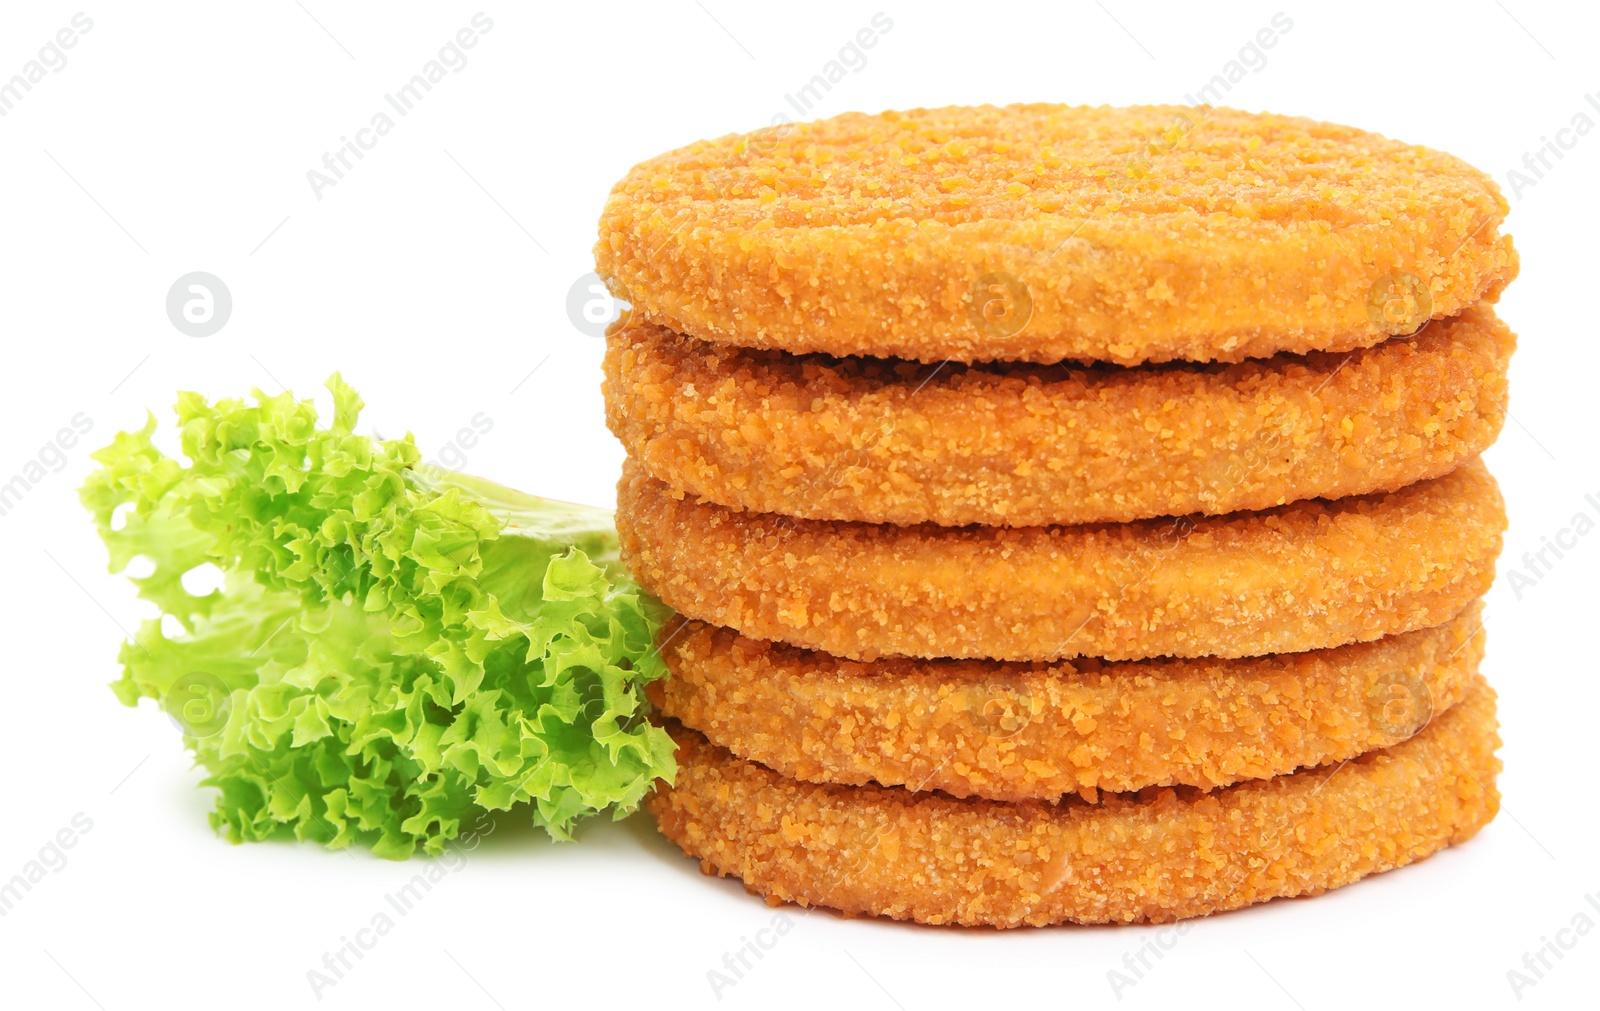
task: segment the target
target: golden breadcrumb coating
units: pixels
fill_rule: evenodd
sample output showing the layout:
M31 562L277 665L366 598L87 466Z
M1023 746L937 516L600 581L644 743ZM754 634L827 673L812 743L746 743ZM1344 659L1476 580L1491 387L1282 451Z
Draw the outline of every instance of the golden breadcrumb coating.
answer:
M1153 787L1138 794L1107 794L1095 805L1074 798L1056 806L1039 801L1008 804L886 787L800 784L709 744L698 734L669 723L678 747L678 780L646 801L664 834L711 873L741 877L747 889L774 904L784 901L928 923L1007 927L1075 922L1162 922L1232 909L1280 897L1314 894L1410 863L1473 836L1497 811L1498 738L1493 693L1480 678L1468 697L1409 740L1347 762L1213 791Z
M859 785L871 782L1001 801L1052 800L1076 792L1092 802L1100 791L1125 792L1152 786L1188 785L1209 789L1354 757L1408 737L1460 700L1474 682L1483 648L1481 606L1475 602L1445 625L1360 644L1255 658L1020 664L994 661L886 659L866 664L741 636L732 630L692 622L662 630L662 654L673 676L647 688L659 711L706 736L711 743L797 780Z
M1509 208L1493 179L1451 156L1344 126L1207 106L1078 107L1038 104L848 114L787 128L701 141L638 164L614 187L600 219L596 269L640 318L692 336L750 347L937 361L1234 361L1284 352L1342 351L1370 345L1498 294L1517 271L1517 254L1498 228Z
M1094 525L1014 528L905 526L819 521L732 510L675 494L629 460L623 468L616 518L624 562L642 585L680 614L765 638L863 661L891 655L1033 661L1084 655L1119 660L1159 656L1250 656L1324 648L1442 624L1489 588L1506 520L1498 487L1478 459L1447 475L1381 495L1300 502L1260 512Z
M1446 473L1492 444L1505 421L1506 369L1516 338L1486 307L1471 307L1459 317L1432 323L1416 336L1341 355L1283 356L1238 364L1075 368L1029 365L935 367L898 361L800 356L705 343L645 323L611 335L605 360L607 424L646 471L669 485L726 506L814 519L1018 526L1098 522L1266 508L1305 498L1332 498L1389 490Z

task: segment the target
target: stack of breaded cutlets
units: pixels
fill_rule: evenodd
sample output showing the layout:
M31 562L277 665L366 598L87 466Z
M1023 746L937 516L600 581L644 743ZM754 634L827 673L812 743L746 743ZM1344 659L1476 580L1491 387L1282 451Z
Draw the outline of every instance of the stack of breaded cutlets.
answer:
M859 914L987 926L1171 920L1330 888L1414 861L1476 833L1498 810L1495 700L1480 676L1481 608L1505 526L1501 496L1477 457L1501 430L1513 336L1489 308L1518 265L1500 225L1508 207L1492 180L1453 157L1346 127L1207 107L1094 108L1032 105L857 115L693 144L638 165L615 187L602 218L597 270L633 313L608 335L605 388L609 426L628 450L616 514L625 560L641 583L679 613L658 644L673 674L652 696L678 746L679 776L649 802L663 832L709 872L738 876L755 894Z

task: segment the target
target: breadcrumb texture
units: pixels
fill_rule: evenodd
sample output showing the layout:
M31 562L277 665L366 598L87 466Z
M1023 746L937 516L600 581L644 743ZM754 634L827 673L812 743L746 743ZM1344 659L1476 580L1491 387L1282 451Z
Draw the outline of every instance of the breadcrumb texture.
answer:
M701 338L752 347L937 361L1233 361L1282 353L1364 347L1497 294L1517 272L1517 253L1498 229L1509 208L1493 179L1452 156L1344 126L1209 106L1077 107L1039 104L858 114L699 142L638 164L614 187L600 219L596 270L644 319ZM1372 312L1375 293L1401 274L1427 295L1421 314ZM996 319L987 309L995 276L1019 283Z
M906 361L799 356L706 343L644 323L611 334L605 361L607 424L644 469L669 485L723 505L814 519L1019 526L1113 521L1267 508L1302 499L1367 494L1442 475L1491 445L1503 425L1507 401L1506 369L1516 338L1488 307L1474 307L1409 337L1348 354L1285 355L1233 365L1117 367L922 365Z
M705 735L711 743L797 780L858 785L872 783L1003 801L1058 798L1075 793L1093 802L1101 791L1128 792L1151 786L1187 785L1210 789L1355 757L1407 738L1462 699L1474 683L1483 648L1481 606L1476 602L1446 624L1363 644L1257 658L1020 664L974 660L885 659L866 664L740 636L731 630L692 622L663 629L661 651L673 676L646 689L662 713Z
M1330 768L1322 767L1206 793L1186 788L1151 788L1138 794L1106 795L1098 804L964 800L888 787L821 785L797 782L710 745L697 733L669 724L678 746L679 778L646 801L663 833L710 873L740 877L748 890L776 904L784 901L925 923L1008 927L1062 923L1162 922L1228 910L1280 897L1317 894L1418 860L1472 836L1497 813L1498 733L1493 693L1480 679L1467 698L1407 741Z
M677 494L628 460L619 484L617 519L623 560L642 585L682 615L742 632L859 661L894 655L1034 661L1083 656L1120 660L1154 657L1241 657L1326 648L1442 624L1488 590L1506 519L1498 487L1477 459L1448 475L1381 495L1303 501L1265 511L1112 524L1010 528L905 526L819 521L733 510Z

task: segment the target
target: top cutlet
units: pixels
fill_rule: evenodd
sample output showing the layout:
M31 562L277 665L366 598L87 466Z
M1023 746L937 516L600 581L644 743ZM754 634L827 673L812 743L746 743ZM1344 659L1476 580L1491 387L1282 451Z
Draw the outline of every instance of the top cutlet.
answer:
M751 347L943 361L1236 361L1283 352L1354 350L1496 295L1516 273L1517 255L1497 229L1509 207L1492 179L1452 156L1341 125L1212 107L1150 106L1128 108L1011 105L858 114L694 143L637 165L615 186L601 217L598 270L646 319L693 336ZM1014 334L975 313L988 274L1021 282L1001 295L1027 324ZM1400 295L1405 311L1388 313L1391 295Z

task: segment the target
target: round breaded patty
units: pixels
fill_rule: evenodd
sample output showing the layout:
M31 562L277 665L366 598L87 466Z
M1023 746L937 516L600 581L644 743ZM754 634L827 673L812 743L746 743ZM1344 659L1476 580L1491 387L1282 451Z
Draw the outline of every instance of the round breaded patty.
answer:
M1150 786L1188 785L1208 789L1343 760L1409 737L1461 699L1474 681L1483 649L1479 603L1441 626L1354 645L1255 658L1021 664L976 660L885 659L867 664L741 636L732 630L692 622L663 629L661 653L673 676L646 689L662 713L705 735L711 743L796 780L857 785L871 783L1007 801L1133 791Z
M1260 512L1108 524L1022 528L902 526L808 520L728 509L678 494L628 461L619 484L617 518L623 561L643 586L680 614L764 638L862 661L891 655L1035 661L1083 655L1118 660L1160 656L1252 656L1319 649L1442 624L1488 590L1506 519L1497 486L1476 459L1446 476L1380 495L1300 502Z
M676 783L646 801L663 833L710 873L738 876L752 893L776 900L927 923L1007 927L1075 922L1161 922L1227 910L1284 896L1313 895L1418 860L1475 834L1497 811L1498 738L1493 692L1479 678L1468 697L1409 740L1346 762L1204 793L1188 788L1151 788L1138 794L1107 794L1096 805L1077 800L1008 804L886 787L800 783L710 745L698 734L671 723L679 766Z
M595 253L598 272L641 318L692 336L750 347L938 361L1235 361L1285 352L1350 351L1496 296L1517 271L1517 254L1498 228L1509 206L1491 178L1449 155L1339 125L1211 107L1072 107L1042 104L858 114L699 142L638 164L615 186L603 211Z
M1113 521L1266 508L1305 498L1331 498L1385 491L1446 473L1492 444L1505 420L1506 370L1516 339L1487 307L1473 307L1416 335L1347 354L1285 355L1233 365L1116 367L922 365L896 361L801 356L709 344L646 323L611 334L605 361L607 424L646 471L666 483L722 505L813 519L1019 526Z

